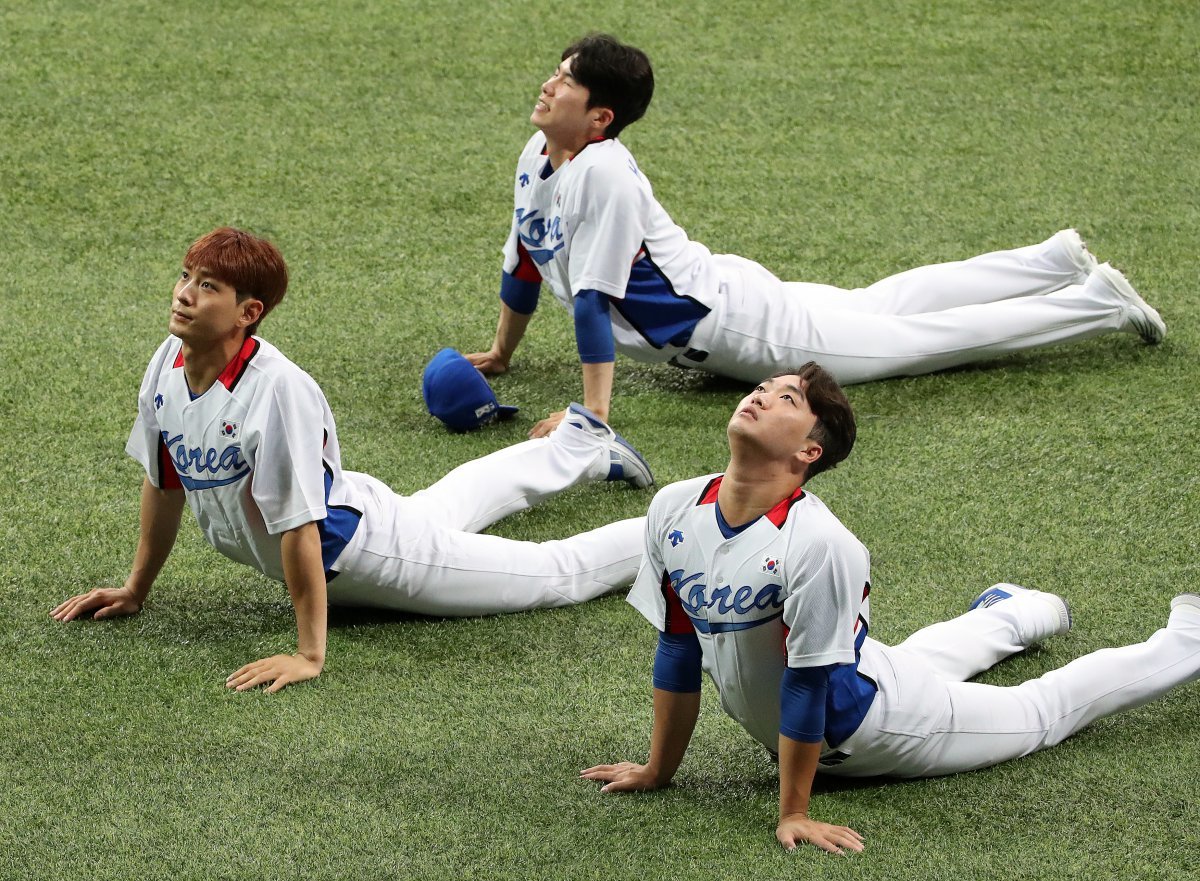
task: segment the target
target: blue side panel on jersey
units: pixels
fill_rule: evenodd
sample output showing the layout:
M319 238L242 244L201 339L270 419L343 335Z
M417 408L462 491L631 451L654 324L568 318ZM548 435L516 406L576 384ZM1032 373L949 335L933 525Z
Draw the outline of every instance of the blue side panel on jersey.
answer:
M692 298L676 294L670 283L660 269L647 257L643 257L632 265L624 299L614 301L614 305L626 320L656 348L686 345L697 323L709 313L710 309Z
M330 507L328 503L332 485L332 473L326 468L324 480L327 517L317 522L321 542L323 566L329 581L338 573L329 571L355 533L361 520L361 513L349 507Z
M856 637L854 663L834 667L830 673L826 709L826 724L825 741L831 747L835 747L845 741L861 724L877 693L877 684L858 671L859 653L866 637L867 627L863 622Z

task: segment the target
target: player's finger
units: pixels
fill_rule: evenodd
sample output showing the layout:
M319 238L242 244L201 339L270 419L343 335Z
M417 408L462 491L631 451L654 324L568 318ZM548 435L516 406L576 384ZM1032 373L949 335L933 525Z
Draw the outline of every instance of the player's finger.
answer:
M274 674L268 671L258 673L258 674L236 686L236 690L240 692L250 690L264 684L272 681L276 678Z
M70 621L92 608L99 601L93 597L91 591L87 594L79 595L64 603L59 607L63 610L58 617L59 621Z
M266 689L266 693L271 694L275 694L287 685L292 683L293 681L287 674L283 674L276 678L271 686Z
M119 613L116 604L110 604L97 609L93 616L96 619L102 619L112 617Z
M598 765L585 769L580 772L580 776L591 779L612 773L617 767L616 765Z

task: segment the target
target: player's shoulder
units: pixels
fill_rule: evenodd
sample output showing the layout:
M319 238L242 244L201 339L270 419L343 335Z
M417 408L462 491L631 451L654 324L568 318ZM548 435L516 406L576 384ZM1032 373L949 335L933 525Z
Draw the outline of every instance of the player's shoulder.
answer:
M862 544L856 535L814 494L805 490L803 497L790 509L786 524L793 534L803 534L806 543L812 546L824 546L832 548L862 548Z
M545 135L540 131L536 131L529 139L524 146L519 156L518 160L519 164L524 164L535 158L545 155L547 141Z
M150 360L150 365L158 365L164 362L173 362L177 359L182 347L182 340L173 334L171 334L159 344Z
M616 139L608 139L590 144L572 159L571 164L573 173L580 177L586 177L590 182L632 190L640 188L645 182L634 158L627 148Z
M661 516L665 516L673 512L683 512L695 506L704 490L719 474L709 474L672 483L660 488L651 503L651 513Z
M319 386L310 374L289 358L278 347L258 336L253 336L254 347L246 362L246 374L254 379L254 384L260 388L269 387L280 391L290 389L319 391Z

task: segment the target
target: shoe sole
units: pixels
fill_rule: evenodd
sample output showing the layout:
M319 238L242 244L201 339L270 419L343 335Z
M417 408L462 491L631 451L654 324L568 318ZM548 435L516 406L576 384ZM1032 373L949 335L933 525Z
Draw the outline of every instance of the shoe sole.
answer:
M1161 343L1167 332L1165 323L1158 312L1139 295L1122 273L1107 263L1098 266L1095 271L1118 295L1123 300L1128 304L1128 321L1147 344L1154 345Z

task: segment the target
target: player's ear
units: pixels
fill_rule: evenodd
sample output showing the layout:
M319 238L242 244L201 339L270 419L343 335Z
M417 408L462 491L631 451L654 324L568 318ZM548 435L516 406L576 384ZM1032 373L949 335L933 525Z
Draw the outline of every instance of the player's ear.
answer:
M810 466L818 460L823 453L823 447L813 438L809 437L805 439L802 447L795 452L793 459L796 473L807 475Z
M591 109L593 114L592 120L598 134L603 135L615 117L614 113L610 108L604 107L595 107Z
M263 303L259 300L253 297L248 297L239 304L241 310L238 321L239 327L249 327L256 323L262 316L264 309Z

